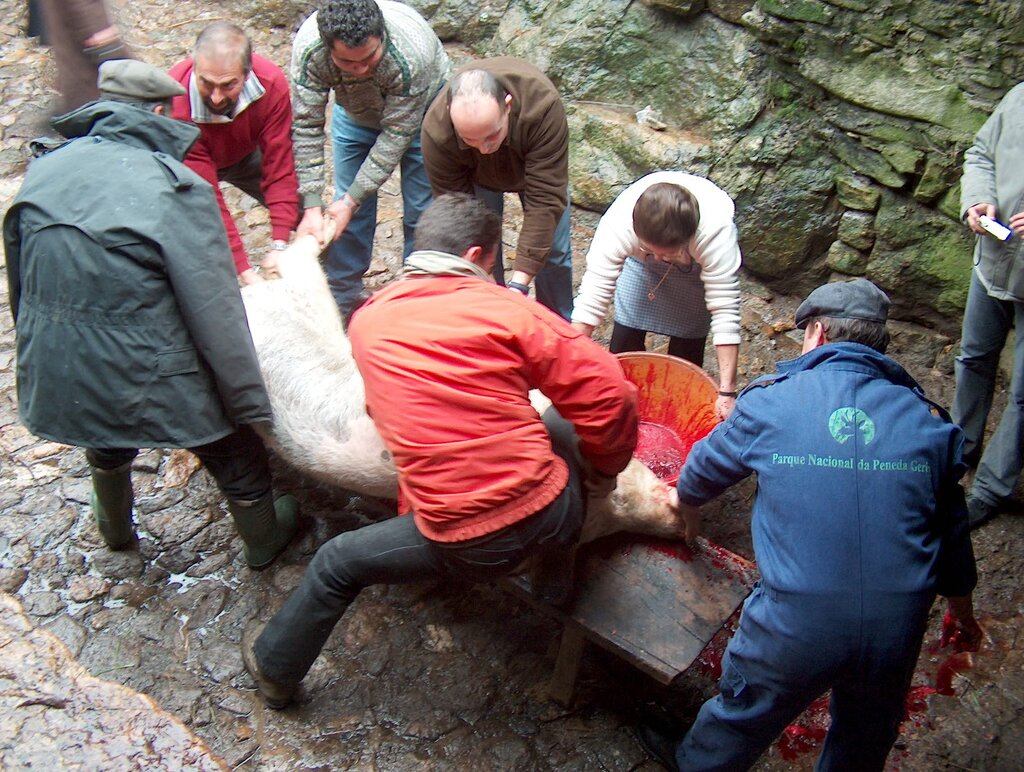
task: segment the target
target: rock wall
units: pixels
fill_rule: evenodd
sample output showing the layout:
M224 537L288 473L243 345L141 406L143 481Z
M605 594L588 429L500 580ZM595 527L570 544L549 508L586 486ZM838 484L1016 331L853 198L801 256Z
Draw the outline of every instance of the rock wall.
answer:
M970 272L971 238L958 220L961 155L999 98L1024 76L1024 4L1015 0L750 0L414 0L442 38L467 44L477 55L516 55L532 60L552 77L570 105L573 202L601 211L626 184L653 168L681 168L711 177L736 199L746 270L769 285L796 294L830 277L868 276L892 294L894 317L927 323L950 332L958 329ZM634 114L649 104L657 120L639 125Z

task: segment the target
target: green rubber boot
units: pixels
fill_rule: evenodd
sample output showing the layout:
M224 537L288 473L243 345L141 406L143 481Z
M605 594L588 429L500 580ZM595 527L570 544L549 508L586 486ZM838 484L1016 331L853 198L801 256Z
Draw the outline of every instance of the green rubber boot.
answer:
M110 549L119 550L128 546L136 536L132 520L133 492L131 480L131 462L112 469L106 470L91 466L92 486L91 505L94 518L100 534Z
M269 566L286 547L297 532L298 501L292 496L286 495L274 500L271 493L261 498L248 501L228 498L228 507L243 543L243 553L248 566L254 570L261 570Z

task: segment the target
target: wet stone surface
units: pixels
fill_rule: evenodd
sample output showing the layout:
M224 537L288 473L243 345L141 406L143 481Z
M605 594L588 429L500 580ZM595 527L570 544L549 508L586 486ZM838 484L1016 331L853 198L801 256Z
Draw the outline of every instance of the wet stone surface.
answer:
M716 639L702 664L664 688L595 646L586 648L572 706L564 708L546 699L559 628L491 585L373 587L362 594L338 625L291 707L278 713L262 706L242 665L237 643L250 620L267 620L299 580L317 547L333 535L393 514L392 505L327 489L276 463L275 488L298 496L303 510L300 533L281 557L262 574L248 570L221 495L187 452L150 449L133 463L139 542L126 552L105 549L87 511L90 485L83 451L35 438L17 423L13 326L4 282L0 285L0 590L0 766L8 769L53 767L57 758L89 768L168 768L317 769L656 770L631 734L636 711L654 704L690 721L702 701L716 691L712 664L725 639ZM1024 642L1021 638L1024 517L1010 512L980 530L974 539L981 577L975 604L990 636L981 653L955 667L936 645L941 612L934 611L915 683L922 689L888 765L894 770L1017 769L1024 750ZM23 141L34 135L52 97L52 68L45 48L22 36L24 8L11 0L0 0L0 134L0 211L6 210L24 175ZM144 59L167 67L182 56L206 20L231 17L238 5L151 0L132 3L115 0L111 6ZM799 352L791 321L796 302L745 282L741 383ZM893 351L938 402L950 403L954 343L919 328L896 324ZM705 534L717 543L751 558L748 516L754 486L748 483L706 509ZM381 194L378 253L367 280L374 287L393 277L402 246L397 180L391 180ZM229 190L228 198L255 257L268 246L269 230L264 211ZM781 740L761 758L756 770L812 769L818 744L796 754ZM284 65L290 44L287 31L269 28L254 34L256 49ZM597 219L592 213L576 212L573 233L578 272ZM953 697L930 693L939 678L948 678ZM506 222L506 239L514 241L515 217Z

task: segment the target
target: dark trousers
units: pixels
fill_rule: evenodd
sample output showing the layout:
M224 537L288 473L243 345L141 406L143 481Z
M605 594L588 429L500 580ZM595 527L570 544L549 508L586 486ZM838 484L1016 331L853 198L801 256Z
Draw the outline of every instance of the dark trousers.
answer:
M265 203L262 188L262 155L261 150L257 149L235 164L217 170L218 179L229 183L253 198L261 204Z
M633 328L614 322L609 348L610 353L619 353L645 350L646 331ZM686 338L670 337L668 353L691 362L699 367L703 366L704 353L707 336L700 338Z
M831 688L830 725L816 768L817 772L882 770L905 713L905 698L919 653L933 596L927 593L861 598L854 591L846 601L775 592L759 584L745 602L738 630L729 643L721 665L720 694L707 701L675 753L679 769L687 772L749 769L769 744L815 699Z
M201 460L227 498L248 501L260 498L270 493L272 488L268 454L262 440L247 424L235 432L211 443L188 449ZM86 456L90 465L107 471L131 462L138 453L138 449L86 449Z
M375 584L397 584L449 579L484 582L504 576L519 567L528 556L548 550L567 550L577 543L585 516L578 467L568 451L557 447L570 466L570 483L551 504L529 517L495 533L468 541L444 544L431 541L420 533L410 513L336 536L319 548L301 583L266 626L254 646L260 668L270 679L287 684L299 683L311 667L343 613L363 588Z

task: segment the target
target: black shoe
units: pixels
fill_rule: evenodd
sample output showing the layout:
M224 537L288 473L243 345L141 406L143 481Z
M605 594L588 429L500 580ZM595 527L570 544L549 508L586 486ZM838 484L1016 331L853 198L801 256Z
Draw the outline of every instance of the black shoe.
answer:
M672 772L678 772L679 768L676 761L676 751L679 741L672 738L647 723L641 723L636 726L635 733L639 743L649 756L661 763L664 767Z
M247 671L256 683L257 689L268 707L275 710L284 709L291 701L298 686L278 682L266 676L261 669L254 648L255 642L262 630L263 626L257 623L251 623L242 634L241 649L243 663Z
M969 528L974 530L995 517L998 513L998 508L986 502L978 497L972 495L967 497L966 501L968 513Z

